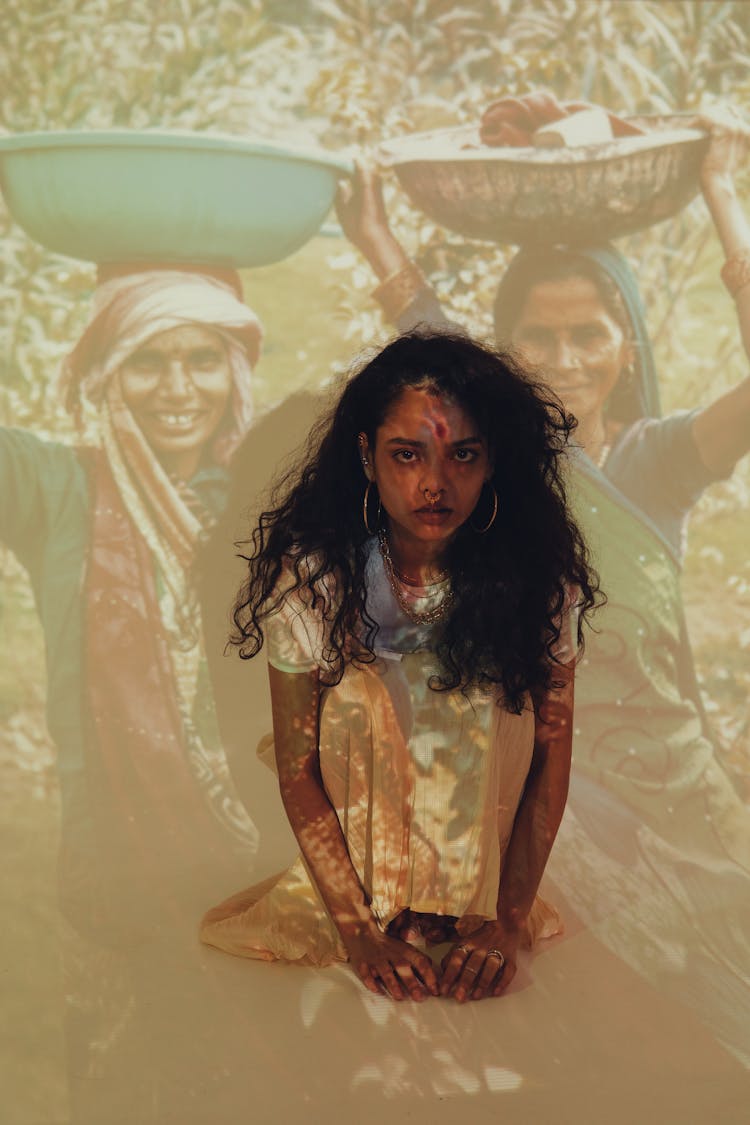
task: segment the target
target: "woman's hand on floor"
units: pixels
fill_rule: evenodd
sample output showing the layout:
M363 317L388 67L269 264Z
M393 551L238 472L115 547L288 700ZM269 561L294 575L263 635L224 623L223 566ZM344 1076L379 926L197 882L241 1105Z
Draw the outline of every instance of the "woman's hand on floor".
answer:
M437 977L431 959L404 941L384 933L373 923L352 934L341 934L352 967L367 988L378 995L384 993L395 1000L412 999L418 1001L423 1000L426 996L439 994Z
M519 938L517 933L511 934L496 922L488 921L473 933L455 945L443 960L440 993L443 997L451 995L459 1002L499 996L507 989L516 973L516 960Z

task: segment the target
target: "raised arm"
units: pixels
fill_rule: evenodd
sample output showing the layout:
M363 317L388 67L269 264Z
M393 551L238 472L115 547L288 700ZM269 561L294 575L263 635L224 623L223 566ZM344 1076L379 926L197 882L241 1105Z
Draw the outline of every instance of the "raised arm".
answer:
M708 117L698 118L697 124L710 130L711 142L701 169L701 183L703 194L719 235L726 258L722 275L735 300L741 335L746 353L750 356L750 227L736 190L735 175L750 149L750 130L734 111L726 110ZM704 464L718 475L728 475L739 459L750 450L750 375L697 414L694 421L694 438Z
M574 683L574 661L557 671L565 686L550 690L535 710L535 739L531 764L503 864L498 897L497 920L489 921L454 947L444 961L441 991L443 995L453 994L458 1001L502 995L515 976L518 947L564 812L567 797L572 751Z
M354 178L342 182L336 201L337 214L345 235L367 260L379 282L372 295L381 306L386 321L393 323L401 331L407 331L419 324L427 323L437 327L448 325L437 298L417 264L412 261L390 227L385 207L380 176L370 164L359 162Z
M341 182L336 201L336 210L342 228L347 238L363 255L371 266L377 278L381 281L407 267L412 263L390 227L385 207L380 176L368 162L358 161L354 177Z
M405 942L383 933L371 912L368 899L352 864L336 813L327 796L321 777L318 744L320 685L317 671L288 673L269 667L274 734L280 790L286 812L308 868L349 956L353 968L368 989L376 993L384 991L397 1000L409 997L418 1001L429 993L437 994L437 982L431 959Z

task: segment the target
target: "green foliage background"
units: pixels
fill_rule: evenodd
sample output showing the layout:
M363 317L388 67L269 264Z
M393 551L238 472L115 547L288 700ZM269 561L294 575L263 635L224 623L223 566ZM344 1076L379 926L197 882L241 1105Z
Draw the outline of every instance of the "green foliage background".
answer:
M92 127L177 127L245 133L289 142L314 141L331 149L371 145L399 133L469 121L495 96L547 86L562 98L587 98L622 112L688 111L721 99L745 107L750 100L750 4L739 2L646 2L635 0L478 0L166 0L29 0L0 10L0 55L6 80L0 108L0 127L11 131ZM674 220L624 241L623 247L637 263L655 342L666 408L695 406L718 394L746 371L731 303L718 283L719 249L700 198ZM323 383L346 356L385 332L367 294L373 282L368 270L346 243L317 239L287 262L246 275L247 292L267 325L267 345L256 388L261 407L302 383ZM2 210L0 422L27 425L54 436L70 433L54 392L53 376L86 317L93 267L51 254L28 239ZM750 469L745 463L729 482L713 488L695 513L687 579L688 599L700 606L698 642L708 641L712 694L734 709L737 660L726 656L726 630L713 622L715 604L728 598L742 611L731 620L735 656L750 645L750 575L737 523L750 504ZM415 213L393 183L387 184L389 210L399 234L430 275L451 313L479 334L488 334L492 292L510 249L466 242ZM731 742L742 732L725 707L720 715ZM722 641L718 680L714 641Z
M643 2L636 0L47 0L0 5L0 128L11 131L122 126L218 130L328 147L369 146L396 134L474 120L491 98L545 86L563 98L587 98L624 113L690 110L724 98L745 109L750 101L750 4L739 2ZM2 946L3 963L19 963L28 926L37 949L53 887L55 785L43 721L42 642L25 576L9 556L0 556L6 592L2 634L8 656L0 663L0 786L8 824L1 841L11 881L10 900L25 904L22 919ZM721 253L700 199L675 219L621 244L638 264L667 409L707 402L747 372L730 301L717 281ZM266 350L256 379L261 408L303 384L324 384L349 355L385 332L367 294L374 279L345 241L320 237L284 263L245 274L247 296L266 324ZM740 779L747 767L750 628L750 569L747 528L750 470L746 461L729 482L712 487L694 514L684 586L700 671L728 763ZM72 436L54 392L54 374L86 318L94 268L47 252L27 239L0 204L0 423L28 426L49 436ZM416 214L391 181L386 194L394 227L438 288L450 313L480 334L488 333L492 292L510 249L465 242ZM12 1053L5 1101L26 1109L18 1120L58 1119L63 1099L61 1030L53 1018L31 1019L55 989L53 934L48 959L36 964L30 989L8 1013L19 1047Z

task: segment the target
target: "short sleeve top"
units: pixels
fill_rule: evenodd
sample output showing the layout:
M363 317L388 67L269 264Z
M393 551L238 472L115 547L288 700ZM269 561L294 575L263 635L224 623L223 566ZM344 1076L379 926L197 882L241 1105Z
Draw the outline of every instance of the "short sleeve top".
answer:
M291 560L286 560L274 592L277 605L262 623L267 649L268 664L281 671L297 673L310 671L317 667L323 670L331 666L326 658L328 623L334 602L335 592L332 575L320 580L317 592L321 600L316 602L308 586L296 587L295 571ZM303 559L299 564L302 580L309 572L309 567Z

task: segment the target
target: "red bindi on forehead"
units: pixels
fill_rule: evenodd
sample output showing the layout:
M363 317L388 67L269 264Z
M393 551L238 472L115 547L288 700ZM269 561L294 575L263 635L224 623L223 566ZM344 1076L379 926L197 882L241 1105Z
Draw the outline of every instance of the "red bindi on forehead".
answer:
M384 421L390 439L394 440L393 435L397 435L403 440L418 440L432 442L444 446L466 438L476 432L476 425L455 400L448 395L442 394L435 388L418 386L405 388L398 400L394 403Z
M432 430L435 436L438 440L443 441L448 437L449 430L444 407L442 399L430 397L429 403L426 414L425 420L427 424Z

